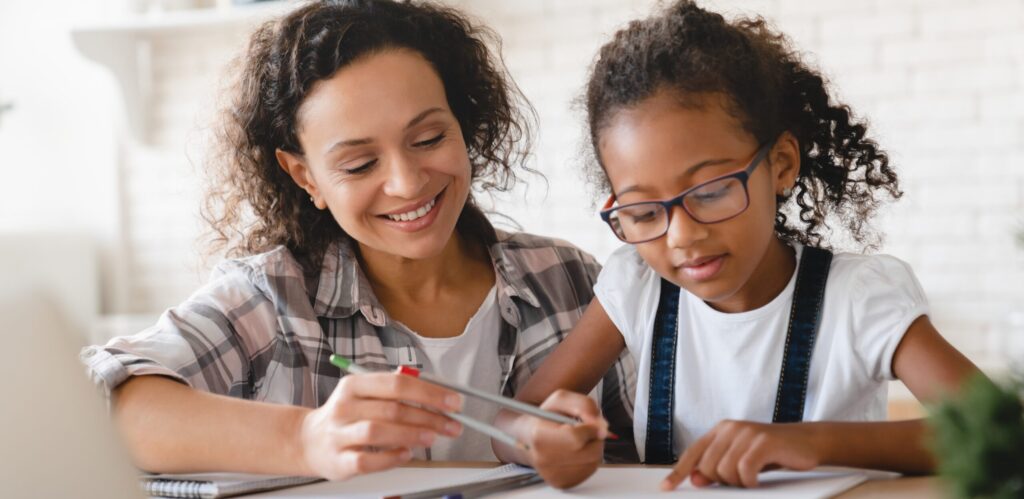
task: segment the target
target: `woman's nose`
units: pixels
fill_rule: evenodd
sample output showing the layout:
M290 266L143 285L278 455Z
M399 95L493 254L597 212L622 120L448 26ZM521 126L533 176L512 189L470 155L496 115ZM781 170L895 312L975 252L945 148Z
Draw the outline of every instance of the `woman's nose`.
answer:
M706 238L708 234L708 227L704 224L700 223L695 220L685 211L681 205L671 207L669 224L666 236L666 242L670 248L686 248L690 246L695 242Z
M388 177L384 185L384 193L389 196L407 199L413 199L422 194L422 189L429 181L429 173L419 165L406 154L398 153L392 157L389 168Z

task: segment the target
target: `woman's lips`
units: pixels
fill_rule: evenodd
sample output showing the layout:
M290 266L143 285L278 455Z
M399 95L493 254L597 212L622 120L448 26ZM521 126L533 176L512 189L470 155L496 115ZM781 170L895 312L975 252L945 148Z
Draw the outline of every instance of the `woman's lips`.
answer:
M437 196L433 207L423 216L411 221L398 221L382 215L378 217L388 225L404 232L417 232L431 226L437 218L444 201L447 188L444 188Z

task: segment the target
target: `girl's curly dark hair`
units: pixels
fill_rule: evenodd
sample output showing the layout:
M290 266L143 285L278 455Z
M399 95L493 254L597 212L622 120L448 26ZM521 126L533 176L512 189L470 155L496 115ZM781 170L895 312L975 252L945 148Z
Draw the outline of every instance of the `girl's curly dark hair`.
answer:
M838 220L857 244L873 249L882 241L866 224L880 205L882 194L896 200L902 196L895 171L890 167L888 154L866 135L866 124L853 118L849 106L831 101L822 75L802 62L786 37L773 31L762 17L728 22L721 15L702 9L689 0L679 0L657 15L630 23L602 47L592 69L585 96L590 139L596 159L587 176L606 192L610 189L597 146L599 133L609 124L617 111L636 104L664 87L676 91L683 105L693 104L695 96L706 92L726 95L731 114L763 145L785 131L792 133L800 144L801 165L793 196L799 220L793 224L785 214L787 199L780 197L775 229L781 239L819 247L828 247L824 237L831 216Z
M496 35L452 9L428 3L381 0L352 0L311 2L280 18L263 24L252 34L247 50L236 64L241 66L232 89L233 99L223 114L218 131L210 185L202 215L212 228L211 253L226 249L229 256L257 253L278 245L286 246L309 267L318 267L329 244L347 236L328 210L317 210L306 194L277 163L275 149L302 154L297 132L296 112L315 84L362 57L390 49L410 49L422 55L437 72L466 142L475 186L485 191L510 189L517 180L513 165L520 164L529 150L534 113L508 75L500 59L488 49L487 42L499 45ZM488 243L494 240L494 231L470 196L456 227L462 233Z

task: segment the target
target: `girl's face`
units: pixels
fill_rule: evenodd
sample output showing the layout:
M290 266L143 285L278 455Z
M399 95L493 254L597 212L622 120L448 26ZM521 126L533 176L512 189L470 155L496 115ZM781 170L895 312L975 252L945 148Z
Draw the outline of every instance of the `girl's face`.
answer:
M669 199L700 183L745 169L761 146L725 108L726 99L717 93L694 97L694 106L682 106L676 93L663 89L635 106L617 112L599 135L599 153L619 205L645 201ZM748 182L749 206L736 217L713 224L698 223L678 205L671 210L668 232L662 237L636 245L640 256L659 274L721 310L730 311L747 310L757 293L751 282L776 282L772 274L786 271L770 255L784 249L774 233L777 194L793 185L799 166L798 147L790 134L782 134L763 162L754 169Z
M332 78L317 83L301 105L298 114L298 137L304 152L302 156L278 150L278 161L294 180L312 196L318 208L328 208L341 228L363 247L410 259L421 259L438 255L451 238L457 220L467 199L471 181L471 166L459 124L449 107L442 82L430 63L413 50L394 49L364 57L341 69Z

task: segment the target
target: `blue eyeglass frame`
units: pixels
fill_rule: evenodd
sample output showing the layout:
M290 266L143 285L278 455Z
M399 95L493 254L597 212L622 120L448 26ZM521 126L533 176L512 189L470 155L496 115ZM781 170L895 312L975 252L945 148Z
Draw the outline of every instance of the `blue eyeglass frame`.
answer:
M740 215L749 207L749 192L747 186L750 177L755 169L762 163L775 142L774 140L766 143L760 147L746 168L733 173L714 178L687 189L678 195L668 200L643 201L615 207L611 207L617 199L613 193L600 212L600 216L618 238L624 242L636 244L652 241L665 235L670 227L673 207L679 205L689 217L697 223L706 224L720 223ZM743 188L746 201L744 206L736 213L728 217L712 221L703 221L698 219L686 206L682 201L687 195L712 183L722 181L731 178L738 178ZM619 210L645 204L659 204L664 207L667 217L664 231L655 237L639 241L626 241L619 233L612 224L611 215Z

